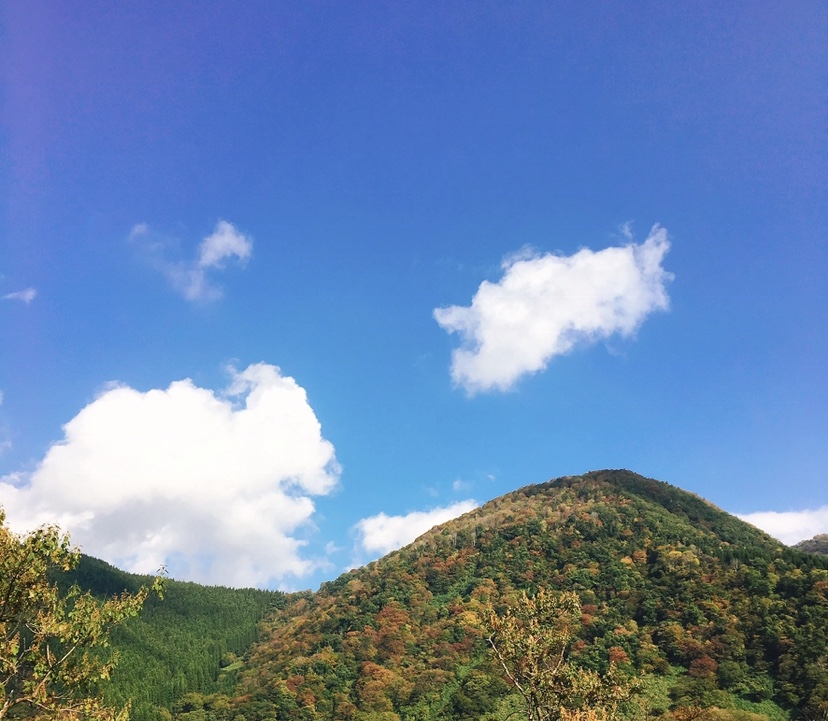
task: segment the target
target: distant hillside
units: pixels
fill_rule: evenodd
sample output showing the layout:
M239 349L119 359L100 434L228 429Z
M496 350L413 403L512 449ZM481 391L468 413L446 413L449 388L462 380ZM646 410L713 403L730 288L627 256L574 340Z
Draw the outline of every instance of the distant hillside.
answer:
M763 713L755 718L785 718L782 707L798 718L828 697L828 559L790 548L696 496L669 485L625 471L602 471L522 488L423 535L409 546L326 584L316 593L294 595L263 624L263 637L247 654L233 698L203 699L181 711L181 721L197 721L201 718L254 721L273 719L433 720L503 718L510 693L493 666L485 642L486 632L478 612L487 600L503 608L520 588L532 592L541 586L576 590L582 601L582 631L571 652L579 665L600 670L607 667L609 656L633 671L648 674L653 718L682 696L702 705L735 706Z
M793 546L805 552L826 555L828 555L828 534L819 534L811 539L799 542Z
M168 718L174 702L189 692L207 693L233 688L235 654L242 654L257 638L257 623L269 612L284 602L284 594L251 589L237 590L168 580L163 600L151 598L138 617L115 629L111 643L120 659L107 690L109 700L120 706L132 699L132 721L145 721ZM95 558L82 556L79 567L57 579L64 588L75 581L82 589L105 598L126 591L133 592L152 578L125 573Z

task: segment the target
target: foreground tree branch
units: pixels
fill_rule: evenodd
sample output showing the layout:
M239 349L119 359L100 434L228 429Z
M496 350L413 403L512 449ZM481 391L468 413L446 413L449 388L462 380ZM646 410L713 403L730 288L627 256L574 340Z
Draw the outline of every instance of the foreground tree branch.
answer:
M114 662L101 651L108 646L109 634L116 625L137 614L150 593L162 594L162 579L157 578L151 587L144 586L135 594L124 593L102 603L76 586L61 594L48 577L53 569L68 571L76 565L80 556L70 545L69 538L54 527L43 527L25 536L17 536L6 529L4 512L0 509L0 721L12 715L40 719L113 719L126 717L126 710L119 712L108 707L101 698L101 682L109 678Z
M567 659L567 652L578 628L581 612L580 603L575 592L555 593L542 589L532 598L524 592L513 605L500 614L490 605L487 610L487 621L491 631L488 642L508 681L523 698L527 721L608 721L616 716L619 705L630 697L634 684L619 673L614 665L603 675L573 666Z

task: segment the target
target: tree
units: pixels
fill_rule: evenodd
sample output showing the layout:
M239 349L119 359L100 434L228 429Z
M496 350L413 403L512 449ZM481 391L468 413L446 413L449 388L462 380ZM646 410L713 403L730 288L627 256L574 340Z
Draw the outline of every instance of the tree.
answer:
M488 642L507 679L522 697L528 721L579 721L587 719L601 721L613 718L620 703L630 697L633 683L623 677L612 663L605 675L576 667L568 661L567 653L579 624L581 609L577 594L570 592L558 594L541 589L533 598L523 592L515 604L499 615L490 604L487 619L491 631Z
M162 594L162 580L157 578L150 588L144 586L135 594L125 593L102 602L88 593L82 594L76 584L63 594L49 578L55 570L67 572L77 564L80 554L56 527L43 527L22 537L12 533L5 525L5 514L0 508L0 719L24 717L38 719L126 719L126 710L119 713L107 706L101 698L100 685L110 674L115 662L105 654L109 633L114 626L137 614L151 592Z

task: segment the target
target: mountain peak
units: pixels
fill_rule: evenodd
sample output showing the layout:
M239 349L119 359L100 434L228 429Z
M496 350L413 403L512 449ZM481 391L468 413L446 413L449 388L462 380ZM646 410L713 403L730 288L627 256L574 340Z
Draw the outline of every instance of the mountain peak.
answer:
M483 608L489 603L506 606L523 590L531 594L542 588L578 593L583 611L581 635L573 647L574 660L589 668L605 668L609 658L625 659L636 672L669 676L676 684L675 670L745 702L773 698L782 706L803 708L819 700L828 676L819 652L828 642L828 611L824 605L828 560L791 549L691 492L620 468L563 477L509 492L460 517L429 530L411 544L322 586L318 593L295 599L263 626L264 638L250 653L248 670L242 672L237 710L246 715L273 702L275 688L286 719L311 702L331 710L321 718L345 718L345 708L356 718L382 712L389 718L477 719L494 710L509 692L489 663Z

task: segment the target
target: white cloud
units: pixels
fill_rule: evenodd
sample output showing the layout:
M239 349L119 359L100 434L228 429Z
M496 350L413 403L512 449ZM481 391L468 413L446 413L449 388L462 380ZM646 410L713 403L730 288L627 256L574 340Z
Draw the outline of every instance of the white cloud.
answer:
M140 237L148 234L150 229L147 223L139 223L132 227L129 237L129 241L133 241Z
M203 239L193 260L176 262L168 260L166 256L167 243L154 237L147 223L135 224L129 235L129 240L140 245L148 254L152 265L166 276L175 290L182 294L189 301L207 302L216 300L222 296L222 288L212 278L212 273L225 268L230 260L243 267L252 255L253 240L239 231L230 223L221 219L217 224L212 234Z
M221 219L217 225L213 233L203 240L199 248L198 266L202 268L223 268L225 259L235 257L241 262L247 261L252 253L252 241L241 233L231 224Z
M452 352L452 379L471 394L482 391L510 389L523 375L543 370L554 356L567 353L578 343L592 343L615 334L631 336L652 311L668 309L669 301L664 284L673 277L660 266L670 246L666 230L655 224L645 242L595 251L583 249L571 256L543 255L527 250L505 259L502 265L503 277L496 283L483 281L469 307L453 306L435 309L434 317L443 330L460 335L461 347Z
M22 290L13 292L6 294L1 298L4 300L19 300L28 305L30 303L34 300L37 294L37 290L32 287Z
M426 511L417 511L398 516L389 516L383 513L360 520L354 527L357 533L359 550L375 558L384 555L409 543L435 526L448 521L472 510L479 505L471 499Z
M44 523L58 523L85 552L132 571L152 573L165 563L174 577L214 584L263 586L281 582L287 576L301 577L314 570L314 563L302 557L301 529L309 526L315 509L312 497L328 494L338 483L339 471L332 444L322 437L321 428L302 388L273 365L255 364L240 372L231 369L232 383L223 394L195 386L190 380L175 381L168 388L141 392L123 385L112 385L64 426L64 439L54 444L32 474L14 474L0 479L0 496L11 526L20 532Z
M828 533L828 505L815 509L780 512L775 511L757 512L745 514L737 514L739 518L757 527L787 545L792 545L800 541L809 539L819 534Z

